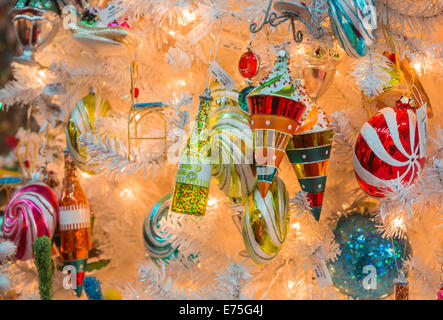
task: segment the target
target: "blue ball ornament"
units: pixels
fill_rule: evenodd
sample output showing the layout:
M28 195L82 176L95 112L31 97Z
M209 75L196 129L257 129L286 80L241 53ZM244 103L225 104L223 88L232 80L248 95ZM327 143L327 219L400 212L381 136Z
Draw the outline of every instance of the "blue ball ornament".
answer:
M410 245L408 239L392 238L394 239L383 238L380 230L376 228L374 219L370 215L354 212L347 216L340 218L334 231L335 240L340 246L341 253L334 262L329 261L328 266L333 284L340 292L349 296L355 299L363 299L367 300L384 299L393 293L394 284L393 280L397 278L398 272L402 268L404 261L411 253Z

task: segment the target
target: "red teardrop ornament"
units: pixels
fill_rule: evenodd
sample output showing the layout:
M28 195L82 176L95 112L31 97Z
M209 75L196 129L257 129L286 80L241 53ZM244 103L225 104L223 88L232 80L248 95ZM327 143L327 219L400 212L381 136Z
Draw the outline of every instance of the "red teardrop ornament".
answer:
M259 68L259 61L258 57L255 53L248 51L241 56L239 63L239 71L241 75L245 78L249 78L249 79L253 77L258 74Z

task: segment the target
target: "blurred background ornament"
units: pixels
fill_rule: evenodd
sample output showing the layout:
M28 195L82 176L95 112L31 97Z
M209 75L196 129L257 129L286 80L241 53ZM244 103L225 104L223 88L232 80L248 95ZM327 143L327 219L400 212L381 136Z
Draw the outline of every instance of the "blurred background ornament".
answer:
M417 71L411 65L407 58L396 62L396 55L388 52L382 53L390 60L389 71L391 77L388 83L384 85L383 92L379 95L370 100L374 103L377 109L381 109L385 107L391 107L404 95L411 95L407 98L413 99L416 103L416 108L423 106L426 102L427 108L427 114L430 119L433 115L432 108L430 100L420 80L420 77ZM398 69L399 67L402 74L403 83L400 79Z
M61 10L56 0L19 0L10 12L13 16L12 20L16 36L19 43L23 50L21 57L14 57L14 61L24 64L39 66L38 62L34 60L33 56L35 52L49 44L56 34L60 26L61 22L60 16Z
M37 140L32 139L27 140L19 142L15 150L17 159L21 172L21 176L24 181L31 179L32 175L37 172L40 166L41 159L40 156L40 147Z
M269 191L263 199L260 190L256 189L248 198L244 211L242 219L242 234L244 243L250 257L256 264L261 265L268 263L280 252L287 235L289 223L288 200L288 193L282 180L276 177L273 182Z
M80 136L85 133L92 133L95 128L95 122L97 118L111 116L111 107L108 101L94 93L90 93L79 101L74 107L71 113L66 126L66 139L67 147L74 160L74 161L78 168L90 174L96 173L97 167L87 163L87 156L85 148L80 146L79 141Z
M247 97L251 116L250 121L250 125L253 132L254 146L254 157L257 168L258 187L263 198L265 197L277 172L279 166L284 156L286 147L293 135L300 122L301 117L308 106L304 103L308 93L303 88L293 82L289 68L289 57L287 51L280 51L272 70Z
M200 253L192 254L186 257L180 253L179 246L172 243L171 235L166 234L162 229L161 223L167 223L168 221L169 210L171 205L171 199L172 195L170 192L159 200L145 218L143 226L143 232L144 246L149 256L155 263L160 264L162 263L167 264L172 261L178 261L185 267L193 263Z
M14 174L14 176L2 176L0 179L0 191L2 194L2 201L0 205L0 212L4 210L7 204L9 203L11 195L16 188L23 183L23 179L19 176ZM0 214L0 230L1 230L3 222L3 216L1 212ZM4 198L3 195L3 191L4 193Z
M374 0L362 0L358 1L352 0L328 0L331 25L334 32L335 36L340 42L343 48L349 56L358 58L366 55L368 47L375 41L374 35L377 28L377 23L376 6Z
M307 198L310 203L311 212L315 219L319 221L323 202L323 196L325 191L329 160L331 154L332 140L334 133L329 124L325 114L319 107L313 106L310 112L302 117L302 122L300 127L294 135L287 148L286 153L300 184L302 191L307 192Z
M226 195L232 199L243 199L251 193L256 185L255 172L255 166L253 163L253 150L252 133L249 124L249 116L237 106L225 105L215 109L211 115L210 131L211 141L211 157L213 160L213 177L216 181L218 186Z
M365 203L361 203L359 208L350 210L347 214L339 219L334 230L335 241L339 244L341 252L335 261L327 263L334 286L342 293L356 299L384 299L393 293L394 285L394 280L398 275L405 261L411 254L411 248L408 239L393 238L389 239L383 238L374 217L369 214L369 208Z
M333 53L331 50L326 51L324 48L318 48L309 51L304 54L299 67L302 74L299 78L303 79L303 83L308 93L314 102L327 91L332 84L334 80L336 72L336 67L338 63L338 55Z
M376 113L369 121L364 124L357 139L354 150L353 157L354 168L357 180L360 186L367 194L377 197L384 197L389 189L389 185L397 180L406 185L412 184L425 164L427 132L427 126L426 105L414 111L397 108L385 108Z
M73 39L77 41L89 49L103 55L117 55L124 54L129 50L135 50L138 44L138 40L129 23L127 17L124 16L125 11L123 2L116 3L112 4L112 9L107 4L108 1L100 1L95 5L90 5L81 12L81 18L77 19L75 23L70 25L70 29L72 33ZM110 20L101 20L106 18Z
M59 220L59 215L56 196L52 190L45 184L38 182L31 182L18 189L12 197L6 209L4 218L3 229L3 237L15 243L17 247L16 255L19 260L27 260L33 258L33 243L36 238L45 235L51 239L56 231Z
M119 291L115 289L106 289L104 293L104 300L121 300L123 299Z
M0 301L3 300L18 300L20 295L17 293L15 289L11 289L5 292L0 292Z

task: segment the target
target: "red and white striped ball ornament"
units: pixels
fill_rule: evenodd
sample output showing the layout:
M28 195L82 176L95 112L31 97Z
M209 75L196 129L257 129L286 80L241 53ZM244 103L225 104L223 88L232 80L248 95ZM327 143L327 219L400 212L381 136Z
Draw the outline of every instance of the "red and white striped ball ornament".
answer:
M353 156L353 163L356 176L361 188L368 194L375 197L384 197L390 191L389 186L398 178L405 185L409 185L414 182L425 163L427 132L427 117L426 104L417 110L387 107L379 111L367 122L362 127L355 146Z

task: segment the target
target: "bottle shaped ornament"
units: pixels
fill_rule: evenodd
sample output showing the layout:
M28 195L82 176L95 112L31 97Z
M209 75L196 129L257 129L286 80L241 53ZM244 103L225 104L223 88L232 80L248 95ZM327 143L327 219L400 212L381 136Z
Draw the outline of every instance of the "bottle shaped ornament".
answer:
M404 273L401 270L398 279L394 279L394 290L395 300L409 300L409 282L405 277Z
M171 208L171 212L178 213L201 216L205 214L209 192L210 182L212 174L212 167L209 156L210 154L210 143L208 134L209 124L209 116L211 105L213 99L210 90L206 89L203 95L200 95L199 106L196 121L190 137L188 139L186 147L181 155L179 167L176 180Z
M65 160L65 174L63 182L63 187L59 203L60 219L60 236L61 246L60 251L63 261L64 266L71 266L75 267L76 277L76 284L71 284L77 295L80 298L82 291L82 284L86 269L88 255L92 247L90 210L88 201L81 187L76 171L76 167L71 156L67 150L64 150Z

